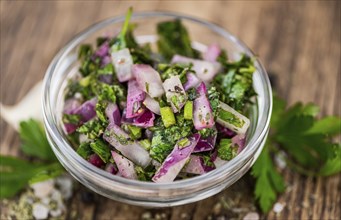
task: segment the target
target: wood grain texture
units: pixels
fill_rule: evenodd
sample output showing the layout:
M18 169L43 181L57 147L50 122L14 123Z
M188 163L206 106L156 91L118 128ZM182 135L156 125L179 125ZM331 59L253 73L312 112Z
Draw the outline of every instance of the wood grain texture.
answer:
M314 102L320 106L322 115L332 114L341 115L340 96L341 92L340 85L341 79L340 68L341 48L340 19L340 2L336 1L319 2L315 1L238 1L92 1L0 1L0 47L1 51L0 66L0 98L2 103L13 104L20 100L31 87L43 77L49 63L58 50L77 33L95 22L114 16L123 14L130 5L134 6L134 11L159 10L174 11L191 15L214 22L226 28L243 40L261 59L269 72L276 76L276 91L291 104L298 101ZM242 218L246 212L257 209L253 206L250 178L244 177L230 188L213 197L196 203L178 207L162 209L146 209L116 202L96 195L88 204L83 197L89 194L82 186L70 202L68 213L68 219L139 219L143 216L159 219L213 219L219 216L224 216L228 219L233 218ZM287 169L283 173L288 184L287 192L280 196L279 202L286 206L280 214L270 212L268 216L261 216L270 219L341 219L341 175L325 178L307 178L296 174ZM19 142L16 132L1 119L0 123L1 145L1 154L17 155Z

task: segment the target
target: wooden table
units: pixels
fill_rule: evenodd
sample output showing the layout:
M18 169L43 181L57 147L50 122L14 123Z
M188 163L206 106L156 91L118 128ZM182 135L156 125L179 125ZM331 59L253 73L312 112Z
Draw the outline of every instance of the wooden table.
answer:
M276 91L290 103L298 101L313 102L321 106L321 115L332 114L340 115L340 46L340 2L334 1L323 2L311 1L294 2L248 1L235 2L221 1L162 1L110 2L34 1L1 1L1 64L1 103L13 104L20 100L33 85L42 78L49 63L58 50L74 35L90 25L105 18L122 14L133 4L135 11L156 10L175 11L191 15L217 23L238 36L258 54L268 70L277 77ZM153 210L118 203L99 196L94 197L95 202L85 203L93 197L82 188L77 191L68 209L68 217L77 216L81 219L138 219L150 216L160 219L203 219L221 216L240 218L253 208L252 181L247 175L231 188L217 195L203 201L179 207ZM278 216L273 211L265 218L272 219L341 219L341 175L325 178L308 178L295 174L288 169L283 172L289 188L278 201L286 206ZM1 120L1 153L14 155L18 153L19 140L16 132Z

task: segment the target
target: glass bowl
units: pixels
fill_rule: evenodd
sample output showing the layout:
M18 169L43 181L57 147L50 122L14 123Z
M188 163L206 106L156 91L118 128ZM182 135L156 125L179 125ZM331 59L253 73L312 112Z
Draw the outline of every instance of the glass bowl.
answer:
M203 175L170 183L161 183L145 182L127 179L113 175L90 164L77 154L69 143L63 130L61 122L61 115L63 104L63 95L67 79L77 72L79 64L77 60L77 51L80 45L84 43L94 44L96 37L116 33L120 30L124 20L124 15L102 21L90 27L73 38L66 46L62 48L52 61L47 70L44 80L43 109L44 123L49 142L57 158L69 173L82 184L95 192L111 199L131 204L150 207L162 207L180 205L189 203L204 199L217 193L230 186L246 173L258 157L264 145L268 132L272 106L272 96L270 83L266 71L257 58L255 62L256 71L254 75L254 88L258 95L250 112L251 124L248 133L246 147L239 155L221 167ZM188 29L192 40L192 47L202 51L206 49L206 45L217 43L223 48L227 50L230 59L235 60L239 58L241 53L245 53L250 56L255 56L239 39L224 29L212 23L188 16L165 12L145 12L133 14L131 21L138 24L135 34L139 43L150 42L155 48L156 36L156 24L161 21L180 18Z

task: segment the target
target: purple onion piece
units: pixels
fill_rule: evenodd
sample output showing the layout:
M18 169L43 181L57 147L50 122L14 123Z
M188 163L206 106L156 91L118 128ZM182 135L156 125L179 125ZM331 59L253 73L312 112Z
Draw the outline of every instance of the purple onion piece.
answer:
M118 126L116 124L110 123L112 124L109 124L105 131L103 135L104 140L105 140L124 155L126 157L132 161L136 164L142 167L146 167L150 164L151 160L151 159L148 152L136 141L132 140L129 135L125 132Z
M140 89L147 93L151 98L161 97L164 93L164 91L159 73L149 65L143 64L134 64L132 67L132 73L136 80L138 84Z
M193 73L188 73L186 76L187 80L185 84L184 83L184 88L186 91L192 88L194 88L198 85L200 84L201 80Z
M76 110L81 104L79 100L75 98L72 98L68 99L64 102L63 113L66 114L74 114Z
M109 42L107 41L105 42L96 50L94 55L97 57L103 58L103 57L108 55L110 50Z
M206 165L202 156L192 155L190 157L189 163L184 167L183 171L187 173L195 174L199 174L200 175L208 172L214 169L215 169L214 165L212 166L208 166ZM212 163L213 165L213 161L211 161Z
M238 146L238 150L237 152L238 154L243 150L245 146L246 140L245 134L240 134L235 136L231 139L232 143L232 147L233 146L237 145Z
M105 113L108 118L109 122L109 123L113 123L117 125L120 125L121 123L121 117L119 109L117 105L118 104L110 103L109 103L105 110Z
M107 64L111 63L111 57L109 54L108 56L104 56L101 61L101 67L105 67Z
M171 61L171 63L173 63L193 64L192 68L195 72L197 77L203 81L207 83L209 83L219 71L221 68L221 64L217 62L211 62L203 60L199 60L186 57L179 55L174 55Z
M141 115L134 118L127 118L126 116L126 112L127 111L123 110L121 122L124 124L129 124L134 125L140 127L146 128L151 127L154 125L154 121L155 117L154 113L147 109L144 109L143 113Z
M75 110L75 114L80 115L81 117L81 122L84 123L90 120L96 116L95 105L96 107L97 99L95 98L92 99L85 102Z
M145 98L145 92L143 92L140 88L139 90L138 84L136 80L130 80L128 83L127 105L126 112L126 117L129 118L133 118L142 114L143 113L142 102Z
M119 154L114 151L111 151L112 155L113 158L118 169L118 175L129 179L137 179L137 175L135 170L135 166L134 163L126 158Z
M174 113L179 112L181 109L185 104L187 100L187 95L183 87L179 77L177 74L176 76L172 76L167 79L163 82L163 87L166 93L167 101L167 102L171 104L172 109ZM175 102L172 100L176 100Z
M215 161L214 159L214 164L216 168L220 168L221 167L227 163L229 162L225 160L224 160L219 157L216 157Z
M116 175L118 172L118 168L114 165L116 164L108 163L105 168L105 172L106 171L112 174Z
M224 138L231 138L237 134L233 131L217 123L216 122L216 126L219 136L219 137Z
M132 79L132 73L131 69L133 64L133 60L131 55L129 49L125 48L125 49L120 50L112 53L111 56L112 62L114 66L116 75L119 82L125 82L131 79Z
M190 156L200 137L200 135L199 134L195 134L187 138L188 143L185 146L181 146L183 141L186 139L184 138L180 139L175 146L173 150L167 157L155 174L152 179L152 181L162 183L166 183L174 181L174 180L186 163Z
M95 166L100 168L101 167L105 164L100 157L96 154L92 154L92 156L91 154L88 160L91 164Z
M203 55L204 60L212 62L216 61L217 57L220 55L221 51L221 48L217 45L219 44L213 44L209 46L208 47L204 54Z
M76 131L78 127L79 126L74 124L68 123L64 123L64 128L67 134L70 134Z
M215 146L217 135L213 135L215 136L211 136L205 139L200 138L200 139L195 147L193 151L193 153L209 151L213 150L215 147Z
M214 125L214 119L210 103L206 95L206 87L204 83L203 82L198 86L197 91L198 95L199 93L199 97L194 100L193 123L194 122L195 129L200 130L206 128L212 128Z
M143 114L133 119L133 123L132 124L136 126L146 128L154 126L154 121L155 117L154 113L147 109L143 112Z
M159 102L152 98L148 95L147 94L143 102L143 103L146 107L147 108L154 113L158 115L160 115L160 109Z

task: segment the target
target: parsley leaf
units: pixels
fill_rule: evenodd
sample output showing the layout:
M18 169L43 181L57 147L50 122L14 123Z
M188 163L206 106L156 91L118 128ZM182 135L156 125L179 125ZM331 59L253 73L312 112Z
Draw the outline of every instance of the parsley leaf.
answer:
M242 57L238 61L229 63L225 62L222 63L223 67L223 72L215 76L213 83L217 90L220 94L220 100L225 103L226 103L236 110L241 112L244 108L245 104L249 102L250 98L256 94L253 88L253 73L255 70L253 59L242 53Z
M266 213L270 210L277 197L277 193L284 192L284 180L276 170L272 161L271 155L275 154L281 150L285 152L287 163L295 171L308 176L326 176L335 174L341 171L341 144L336 144L331 141L331 137L335 135L341 134L341 118L334 116L330 116L320 119L316 117L320 109L315 105L310 103L305 105L301 103L297 103L286 110L286 102L274 96L273 101L274 105L270 124L271 127L268 139L263 151L252 168L252 175L256 178L255 195L259 203L261 210Z
M10 197L14 195L23 188L29 183L33 183L51 178L60 174L64 171L61 165L57 162L50 165L47 165L43 163L33 163L26 161L13 157L0 155L0 173L1 177L0 198Z
M51 161L56 161L56 158L47 140L43 126L37 121L32 119L29 119L31 120L21 122L19 131L21 140L22 140L22 144L21 148L24 153L31 156L35 156L41 159Z
M232 146L232 144L231 139L221 139L218 148L218 155L221 159L229 161L230 160L234 158L237 154L238 147L236 147Z
M277 172L275 168L269 153L269 147L267 142L262 152L252 168L252 174L256 179L255 191L254 192L256 198L259 202L262 212L267 213L271 208L277 197L277 193L281 193L285 190L285 186L283 177Z
M22 142L22 151L29 156L40 159L40 162L30 162L13 157L0 155L0 175L1 177L0 198L3 198L13 196L29 183L31 184L37 182L43 181L47 179L55 177L63 173L64 169L57 160L47 140L44 130L40 122L30 118L29 120L21 122L19 132Z

